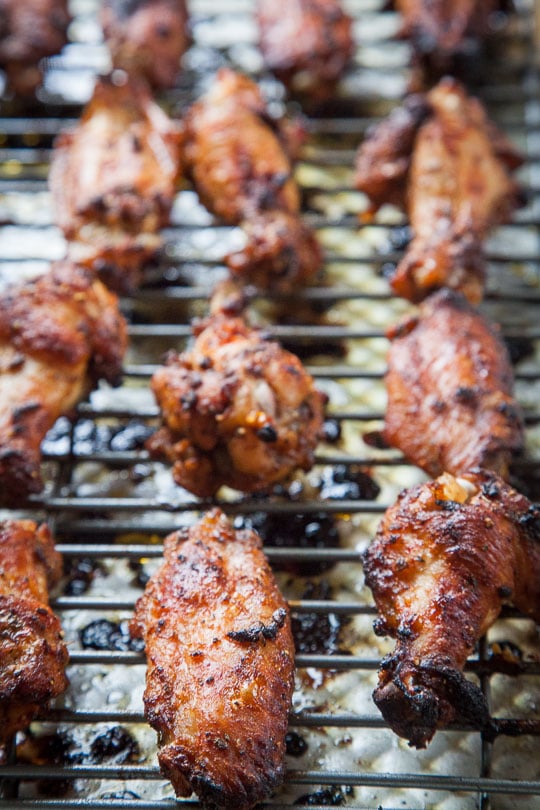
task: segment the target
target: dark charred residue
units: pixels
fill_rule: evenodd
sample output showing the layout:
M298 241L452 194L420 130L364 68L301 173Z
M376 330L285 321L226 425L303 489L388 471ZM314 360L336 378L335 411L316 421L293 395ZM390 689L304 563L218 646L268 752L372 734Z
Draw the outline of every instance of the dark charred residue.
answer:
M117 623L104 619L97 619L78 632L81 645L84 649L104 650L126 652L126 651L139 652L143 650L144 646L144 642L140 639L135 639L130 636L128 621L124 621Z
M94 738L90 746L89 759L93 762L100 763L106 760L114 760L114 762L120 764L135 761L139 756L139 747L137 742L127 730L121 726L114 726L99 734Z
M308 749L308 745L305 739L295 731L289 731L286 735L285 739L286 751L287 755L295 757L301 757Z
M79 596L87 592L97 573L99 573L103 570L99 562L93 559L87 558L66 558L64 562L64 571L66 578L66 583L64 589L64 594L72 596Z
M482 492L485 497L492 499L497 499L500 495L500 489L495 481L491 481L486 483L482 485Z
M324 421L323 428L323 438L325 442L330 443L337 443L341 438L342 433L341 424L338 420L329 418Z
M263 639L268 640L274 640L286 621L287 614L284 608L280 608L273 613L272 617L272 621L267 625L261 622L249 628L236 631L231 631L226 635L232 640L243 643L256 643Z
M534 341L526 337L512 337L504 336L504 342L508 350L512 365L517 365L518 363L534 354L535 346Z
M331 786L333 787L324 788L312 793L303 795L296 799L294 805L313 805L336 806L344 805L348 799L354 797L354 789L350 786Z
M123 452L141 449L153 431L151 427L139 420L133 419L125 424L119 425L98 424L90 419L83 419L77 422L73 428L73 436L71 436L72 427L69 419L62 417L55 424L48 433L42 445L43 452L49 455L64 455L72 450L77 455L91 454L110 451L117 452Z
M150 578L150 576L145 569L143 563L138 560L130 560L128 564L129 568L134 572L133 584L142 588L144 588L148 582Z
M350 499L355 500L374 500L380 492L380 488L367 472L357 465L336 464L323 470L320 481L320 498L328 500Z
M451 500L443 499L436 499L435 502L438 507L444 511L450 512L454 512L459 510L461 506L459 502Z
M257 437L262 441L268 443L272 443L277 441L278 436L277 432L273 426L269 425L265 425L257 430Z
M505 640L490 643L489 648L488 658L490 665L494 666L496 671L503 674L513 676L520 674L524 668L523 652L515 643Z
M306 613L294 612L292 616L292 630L297 652L307 654L347 654L347 650L342 649L340 645L340 639L342 628L349 622L348 618L332 613ZM308 583L302 595L302 599L315 600L331 600L331 588L326 581Z

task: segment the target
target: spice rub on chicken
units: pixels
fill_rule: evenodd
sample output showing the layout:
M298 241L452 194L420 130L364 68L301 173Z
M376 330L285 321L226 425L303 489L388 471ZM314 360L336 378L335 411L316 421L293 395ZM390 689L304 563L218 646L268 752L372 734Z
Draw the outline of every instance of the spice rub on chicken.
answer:
M257 0L256 9L260 47L266 67L291 90L317 100L326 100L331 94L353 56L354 44L351 18L345 13L339 0Z
M173 88L179 72L181 59L190 44L188 13L185 0L104 0L100 14L104 37L109 49L113 68L125 70L131 76L142 76L156 89Z
M442 80L429 94L411 97L402 108L373 129L359 149L356 164L356 186L369 197L375 210L384 202L398 204L407 211L414 236L390 283L395 293L416 303L443 286L461 290L472 303L478 303L483 296L485 277L483 241L492 227L507 221L521 201L519 188L510 173L521 164L521 159L503 134L488 119L480 101L468 96L458 81L448 78Z
M285 740L294 680L294 647L287 604L279 591L257 535L252 530L235 531L220 510L213 510L194 526L169 535L164 543L165 563L152 577L137 604L131 627L132 634L145 640L148 665L144 703L147 720L158 731L160 743L159 760L162 771L171 781L178 796L189 796L193 790L207 807L248 809L266 798L283 782Z
M42 440L58 417L69 412L101 378L114 385L119 382L127 340L125 322L119 311L116 296L108 291L88 270L64 262L53 266L50 271L33 282L8 287L0 296L0 504L11 507L23 503L30 494L41 492L43 485L40 470Z
M15 733L26 728L48 700L62 693L68 685L65 670L68 660L68 654L59 620L48 605L48 591L59 581L62 570L62 560L47 526L38 526L31 520L7 520L0 522L0 762L3 756L2 748Z
M540 621L540 511L495 474L479 473L456 478L446 473L436 480L402 492L395 504L387 510L374 540L365 555L364 565L367 585L371 588L380 618L375 623L376 633L397 639L395 650L382 661L374 700L392 729L418 748L426 747L436 730L457 722L489 730L493 724L481 689L463 676L463 669L477 642L499 615L503 604L509 603L528 616Z
M314 462L314 451L321 436L326 397L315 388L313 380L297 357L266 337L260 330L249 328L241 318L218 313L194 327L195 341L191 348L179 355L173 353L152 378L152 387L163 416L164 425L149 439L148 446L152 456L173 463L173 475L176 482L200 497L213 496L222 484L246 492L264 491L291 475L297 469L309 470Z
M246 237L246 246L227 257L226 261L233 275L259 287L287 292L314 279L321 267L321 250L313 233L301 220L299 189L294 179L290 154L292 128L271 118L259 89L251 80L229 69L220 69L208 93L191 108L186 118L185 159L188 174L204 205L227 224L243 226Z
M75 129L63 133L56 139L50 174L50 184L57 223L69 241L69 254L72 259L98 271L105 282L118 292L130 292L139 284L144 263L156 254L162 243L159 229L168 224L180 168L180 130L154 102L146 84L141 81L127 80L118 85L112 77L98 79L92 98Z
M0 0L0 69L5 70L8 86L17 96L31 96L42 81L42 72L39 64L43 58L59 53L67 42L67 29L70 21L67 0Z
M458 475L478 467L493 470L506 479L512 456L523 449L524 431L520 408L513 395L514 379L509 355L497 328L491 324L460 295L448 290L442 290L430 297L421 305L419 315L408 319L390 331L391 344L385 381L388 399L383 436L388 444L401 450L408 459L434 477L445 471Z

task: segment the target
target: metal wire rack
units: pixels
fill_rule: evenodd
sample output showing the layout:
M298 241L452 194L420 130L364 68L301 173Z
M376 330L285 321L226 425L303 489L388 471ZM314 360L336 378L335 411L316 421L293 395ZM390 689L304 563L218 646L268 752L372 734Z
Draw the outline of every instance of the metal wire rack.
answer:
M510 680L504 656L493 652L507 632L525 645L539 643L529 623L508 609L466 667L480 683L498 718L498 738L490 741L470 728L458 727L438 733L434 754L412 754L393 736L368 700L382 651L369 628L375 608L363 587L360 556L379 517L401 487L421 479L396 452L374 450L361 441L362 431L379 428L383 417L384 331L406 308L389 294L383 271L399 258L405 221L394 211L383 211L374 222L361 225L357 216L364 200L351 186L353 152L367 126L389 110L406 87L407 47L395 41L396 16L380 9L377 0L349 0L359 44L357 57L333 110L312 112L306 120L310 135L298 168L306 219L318 231L326 253L326 278L321 286L297 293L291 317L279 298L253 303L256 314L280 340L301 353L320 385L328 392L336 442L322 445L313 482L268 499L230 497L220 504L239 521L262 515L289 523L300 516L315 522L323 516L339 529L339 545L266 546L271 563L278 568L295 617L321 617L341 628L346 639L329 650L299 649L297 660L300 696L290 717L291 731L304 736L313 752L290 760L285 790L268 807L340 804L358 808L513 808L525 796L529 808L540 807L539 656L525 654ZM191 317L204 311L230 231L206 216L186 189L166 235L168 248L139 293L121 303L130 321L131 350L125 368L125 384L116 394L101 390L79 408L73 421L61 420L45 444L46 491L34 504L36 517L49 519L68 566L104 567L88 591L67 588L53 603L66 625L72 648L68 699L42 712L33 737L46 740L37 754L14 744L7 763L0 768L0 808L148 808L197 807L196 802L175 800L160 776L140 704L126 698L136 670L143 682L143 653L134 649L91 649L79 644L81 625L112 617L118 622L130 614L143 581L133 587L132 577L161 556L163 535L197 515L207 505L163 482L168 474L150 462L138 439L156 422L157 410L145 390L165 348L184 346ZM522 175L530 194L527 206L491 239L488 252L491 272L485 311L500 324L515 353L518 395L525 409L529 454L515 472L534 495L540 472L538 445L540 365L540 289L540 75L534 64L531 30L532 6L523 0L515 20L500 33L499 59L476 90L528 159ZM0 106L0 275L12 278L62 255L63 243L52 224L45 183L53 136L76 120L91 75L104 64L91 0L74 2L73 42L62 56L49 60L42 100L29 111L7 102ZM254 41L250 0L224 0L217 10L212 0L192 0L195 39L180 85L164 99L173 110L181 110L215 67L227 62L261 77ZM99 733L118 726L129 729L139 741L138 755L126 759L116 750L97 761L88 752ZM67 736L77 736L77 756L53 757L46 744ZM368 473L381 488L379 496L358 473ZM114 685L124 674L128 685L113 699ZM305 586L330 581L330 591ZM364 703L348 699L345 694L362 693ZM95 689L98 697L91 703L84 697ZM324 490L325 475L335 489ZM271 94L277 89L262 75Z

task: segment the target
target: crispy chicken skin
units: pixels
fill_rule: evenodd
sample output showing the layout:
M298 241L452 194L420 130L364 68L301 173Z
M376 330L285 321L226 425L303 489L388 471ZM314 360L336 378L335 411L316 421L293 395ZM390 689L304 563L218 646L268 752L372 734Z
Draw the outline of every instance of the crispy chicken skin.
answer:
M188 16L185 0L104 0L101 12L101 21L105 39L110 51L113 68L125 70L128 74L143 76L156 90L174 87L180 68L180 60L190 44Z
M28 495L42 491L43 484L40 473L40 447L42 439L58 417L69 412L101 378L113 384L118 383L127 342L125 322L118 309L117 299L89 271L66 262L54 266L49 272L34 282L8 288L0 297L0 477L0 505L14 506L24 502Z
M229 69L221 69L209 92L192 107L186 119L185 158L187 171L204 205L230 225L244 225L248 246L228 258L228 265L233 274L259 286L286 291L311 280L321 268L321 251L312 232L300 220L300 192L293 177L290 153L291 130L270 118L263 98L257 86L251 80Z
M284 771L285 737L294 681L294 649L287 604L279 591L257 535L251 530L235 531L220 510L212 510L194 527L171 534L165 540L165 563L150 580L143 596L139 599L131 626L132 634L145 640L148 666L144 703L147 720L159 732L161 769L171 781L178 796L189 796L193 790L206 806L247 810L270 795L282 782Z
M159 229L168 224L180 168L181 131L154 102L145 83L133 80L118 84L110 77L98 80L92 97L75 129L61 134L56 140L49 179L57 223L70 243L70 255L74 260L96 269L107 284L118 292L130 292L139 284L143 264L156 253L161 244Z
M241 318L218 313L194 327L196 339L192 347L181 355L171 354L166 364L153 375L152 388L163 415L164 425L149 440L149 449L154 456L174 463L173 474L176 482L200 497L213 496L222 484L246 492L265 491L298 469L309 470L314 462L314 452L322 431L325 396L315 388L313 380L297 357L265 337L261 331L248 328Z
M322 101L329 97L353 56L354 44L351 19L343 10L338 0L257 0L256 15L259 31L259 43L266 67L291 90Z
M508 353L497 328L491 324L459 294L445 289L429 297L421 306L419 315L402 322L389 333L392 343L389 351L386 384L388 400L383 437L389 445L399 448L408 459L434 477L445 471L458 475L477 467L493 470L506 479L512 455L520 451L524 441L523 424L519 407L513 396L513 373Z
M14 733L27 727L46 701L64 691L68 683L65 673L68 657L60 622L48 605L48 591L59 581L62 570L62 560L55 548L53 539L46 525L39 526L29 520L10 520L0 522L0 762L2 758L2 748Z
M6 71L8 85L16 95L25 96L32 95L42 79L39 63L43 58L59 53L67 41L67 30L70 20L66 0L0 0L0 68Z
M476 643L496 619L504 603L511 603L527 616L540 620L540 511L495 474L477 472L457 479L446 473L436 480L402 492L395 504L387 510L374 540L364 557L366 581L372 591L380 618L375 625L376 633L398 639L394 652L383 660L374 699L391 728L415 747L425 747L437 729L454 722L466 722L487 730L490 725L488 708L481 690L462 675L463 668Z
M427 96L413 96L400 114L396 112L374 129L359 150L356 166L356 186L370 197L374 210L384 201L403 205L409 215L414 237L391 282L395 293L414 302L419 301L436 289L447 287L461 290L472 303L479 303L483 294L485 271L482 243L491 227L507 221L520 201L520 191L510 174L522 161L503 134L487 119L485 111L477 99L467 96L462 86L455 79L443 79Z

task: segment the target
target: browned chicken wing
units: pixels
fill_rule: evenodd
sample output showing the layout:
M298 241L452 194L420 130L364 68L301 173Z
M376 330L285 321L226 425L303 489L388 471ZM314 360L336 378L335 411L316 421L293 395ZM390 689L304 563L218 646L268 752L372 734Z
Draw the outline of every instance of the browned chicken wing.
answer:
M34 282L8 288L0 298L0 504L10 506L21 504L29 494L40 492L43 486L40 471L40 447L42 439L58 417L69 412L100 378L113 384L118 382L127 341L125 322L119 312L116 298L89 271L66 263L55 265L51 271Z
M201 497L212 496L222 484L247 492L262 491L285 479L296 469L309 470L314 462L314 452L322 431L325 396L314 387L314 382L297 357L267 338L258 330L248 328L241 318L218 313L194 328L196 339L191 349L180 355L172 354L165 365L153 375L152 388L163 414L164 426L148 440L152 455L172 462L175 482Z
M39 63L45 57L59 53L67 41L67 30L70 20L66 0L0 0L0 68L6 72L8 86L18 95L25 96L32 95L42 79L42 75Z
M483 294L485 271L482 243L490 228L507 220L520 201L519 189L510 174L522 161L505 137L488 119L479 101L467 96L463 88L454 79L444 79L426 96L414 96L400 113L395 113L373 130L359 150L356 167L356 186L369 196L375 210L383 201L403 204L408 213L414 237L391 282L395 293L416 302L442 286L461 290L472 303L479 303Z
M179 72L181 58L189 46L190 40L187 9L185 0L104 0L101 12L101 20L105 39L110 50L113 67L123 69L133 76L138 75L142 76L156 89L173 88Z
M416 747L425 747L436 730L454 722L464 722L488 730L490 726L489 712L481 690L463 676L463 668L476 643L496 619L504 603L512 603L524 614L540 621L540 511L493 473L470 474L458 479L446 473L438 479L401 493L396 504L387 510L376 536L365 556L366 582L373 592L380 618L375 625L377 633L398 639L395 651L383 660L374 699L392 729Z
M409 319L389 332L392 342L388 357L386 380L388 400L383 437L389 445L399 448L407 458L434 477L445 471L458 475L477 467L493 470L506 479L511 456L523 448L523 425L519 407L513 396L513 374L508 353L497 328L492 325L460 295L444 289L430 297L422 304L419 316Z
M247 247L227 259L232 273L262 287L288 291L312 279L321 268L321 252L313 233L300 219L300 193L292 173L291 160L288 153L290 132L271 119L259 89L251 80L228 69L221 69L208 93L191 108L186 120L185 158L188 172L201 199L208 209L230 225L244 225L247 241Z
M285 738L294 680L294 650L287 604L278 589L256 533L248 530L235 532L225 516L216 509L191 528L174 533L165 539L165 563L149 582L137 605L131 633L145 639L148 668L144 700L146 717L160 735L159 761L164 774L170 779L178 796L189 796L193 790L207 806L246 810L269 796L282 783L284 771Z
M50 175L50 182L57 223L70 243L70 256L73 260L96 269L107 284L118 292L131 292L139 283L143 264L156 253L161 244L160 229L168 223L180 168L180 130L154 102L145 83L130 80L118 85L109 77L98 81L92 98L75 129L61 134L56 140Z
M59 620L48 606L48 592L59 580L62 570L62 560L55 548L53 539L45 524L39 527L30 520L10 521L0 522L0 761L2 757L2 747L16 731L26 728L46 702L65 690L68 683L65 672L68 654Z
M259 42L266 67L291 90L319 100L328 98L353 56L354 44L351 18L343 11L340 0L257 0L256 13L259 30Z

